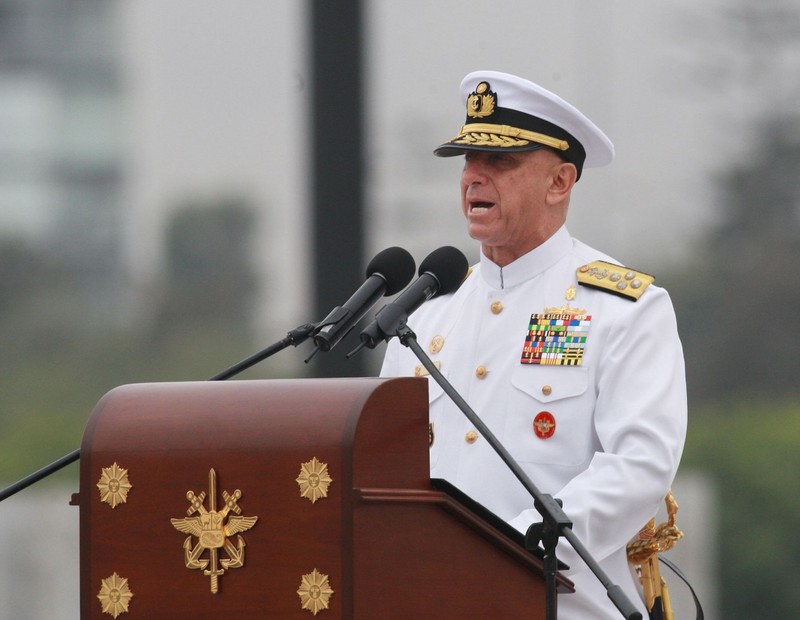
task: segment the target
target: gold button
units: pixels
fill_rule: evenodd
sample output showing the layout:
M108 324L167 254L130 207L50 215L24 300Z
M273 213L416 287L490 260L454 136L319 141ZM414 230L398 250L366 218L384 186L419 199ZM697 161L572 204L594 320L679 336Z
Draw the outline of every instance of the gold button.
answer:
M470 444L472 444L476 442L478 438L479 437L477 432L473 430L471 430L466 433L465 438L466 442Z
M483 365L481 365L476 368L475 374L478 379L483 379L487 376L488 372L488 369Z
M501 313L503 311L504 307L501 301L497 300L493 302L492 303L490 307L492 313L496 315Z
M440 335L436 335L431 341L429 345L429 351L431 354L435 354L439 352L443 347L445 342L444 337Z
M549 385L544 385L541 390L543 395L547 396L551 395L552 391L552 387Z

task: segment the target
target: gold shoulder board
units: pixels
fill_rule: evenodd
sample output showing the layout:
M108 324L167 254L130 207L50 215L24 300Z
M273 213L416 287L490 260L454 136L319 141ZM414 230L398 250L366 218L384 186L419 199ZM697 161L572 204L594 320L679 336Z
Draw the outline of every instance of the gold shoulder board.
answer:
M577 268L576 274L579 284L589 287L606 291L626 298L635 301L639 299L647 287L655 281L654 276L604 261L595 261Z

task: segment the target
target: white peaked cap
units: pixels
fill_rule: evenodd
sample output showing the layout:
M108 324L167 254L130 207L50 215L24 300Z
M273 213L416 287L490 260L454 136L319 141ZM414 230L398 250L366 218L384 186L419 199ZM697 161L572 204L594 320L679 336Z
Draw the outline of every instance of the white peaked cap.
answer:
M462 80L460 92L467 114L465 123L455 137L437 148L434 154L445 157L462 154L466 151L526 151L549 147L566 160L576 165L579 177L583 167L597 167L610 164L614 157L614 146L607 136L579 110L553 93L530 81L511 74L493 71L477 71L469 74Z

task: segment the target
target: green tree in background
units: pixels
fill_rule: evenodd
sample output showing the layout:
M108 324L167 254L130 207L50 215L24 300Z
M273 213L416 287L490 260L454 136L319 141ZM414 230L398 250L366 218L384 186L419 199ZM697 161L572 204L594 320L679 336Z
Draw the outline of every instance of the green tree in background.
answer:
M735 2L724 11L720 32L703 32L700 61L708 66L707 84L730 93L731 108L720 110L720 120L738 140L742 155L715 179L720 224L706 236L672 286L686 355L691 417L683 468L697 468L709 473L717 485L719 498L718 549L719 617L731 620L795 617L800 604L796 582L799 575L800 539L795 525L800 517L798 494L800 462L800 384L797 377L800 328L796 316L800 307L800 280L795 272L800 260L800 115L797 105L800 85L792 76L798 71L797 39L800 11L795 2L768 0L762 3Z
M800 26L800 6L790 0L767 0L758 3L736 0L722 9L698 6L685 26L685 47L692 50L690 72L703 71L699 82L727 96L730 105L719 109L717 118L739 156L729 157L723 173L710 180L716 189L717 225L690 254L683 272L669 276L686 356L690 409L690 424L682 470L696 468L708 473L717 486L720 513L717 533L720 618L739 620L793 618L800 607L796 585L800 572L800 538L795 527L800 515L797 472L800 468L800 387L797 376L800 329L796 316L800 307L800 279L795 272L800 260L800 171L800 83L794 77L800 69L797 31Z
M761 141L748 151L747 161L729 169L721 179L721 205L725 220L704 241L680 282L676 302L687 359L690 395L697 403L738 394L758 394L770 398L799 394L797 347L800 342L800 322L796 319L800 303L800 279L796 271L800 261L800 150L800 135L793 135L800 119L781 119L768 120L760 133Z
M174 329L176 323L187 319L201 323L219 323L224 321L239 329L248 327L256 282L251 263L252 237L255 220L253 211L239 199L232 198L204 205L190 204L179 210L168 226L165 289L157 323L159 331Z
M800 591L797 587L797 579L800 574L800 531L797 527L800 516L800 406L796 400L743 398L705 408L693 421L682 467L701 469L711 474L716 483L720 509L718 528L720 603L719 619L738 620L795 618L800 606ZM689 539L680 544L692 544Z
M105 392L121 384L151 381L203 380L252 353L251 312L255 278L251 261L254 212L244 201L234 198L182 205L169 227L164 278L153 302L155 319L135 322L121 326L110 318L94 323L85 318L93 313L92 301L80 287L81 278L67 266L49 259L46 249L33 247L11 240L0 240L0 377L0 480L10 483L79 447L85 423L94 405ZM59 473L46 483L61 479Z
M729 168L720 178L719 193L723 219L692 257L691 264L673 286L686 357L690 402L690 426L683 468L696 468L710 473L718 486L721 512L718 533L721 618L732 620L793 617L800 605L796 582L800 560L800 536L795 525L800 516L800 390L797 349L800 338L800 325L796 318L800 305L800 279L795 272L800 260L800 144L800 135L793 131L799 120L791 117L766 119L760 126L759 141L748 150L746 160Z

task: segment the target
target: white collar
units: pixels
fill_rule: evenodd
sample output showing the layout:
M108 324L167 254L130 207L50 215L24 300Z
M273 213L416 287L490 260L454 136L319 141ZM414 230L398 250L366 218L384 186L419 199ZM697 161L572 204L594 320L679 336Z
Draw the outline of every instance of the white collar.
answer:
M572 239L564 225L543 243L529 252L503 268L499 266L480 252L480 270L481 278L491 287L495 289L509 288L518 285L539 275L552 266L567 254L572 247Z

